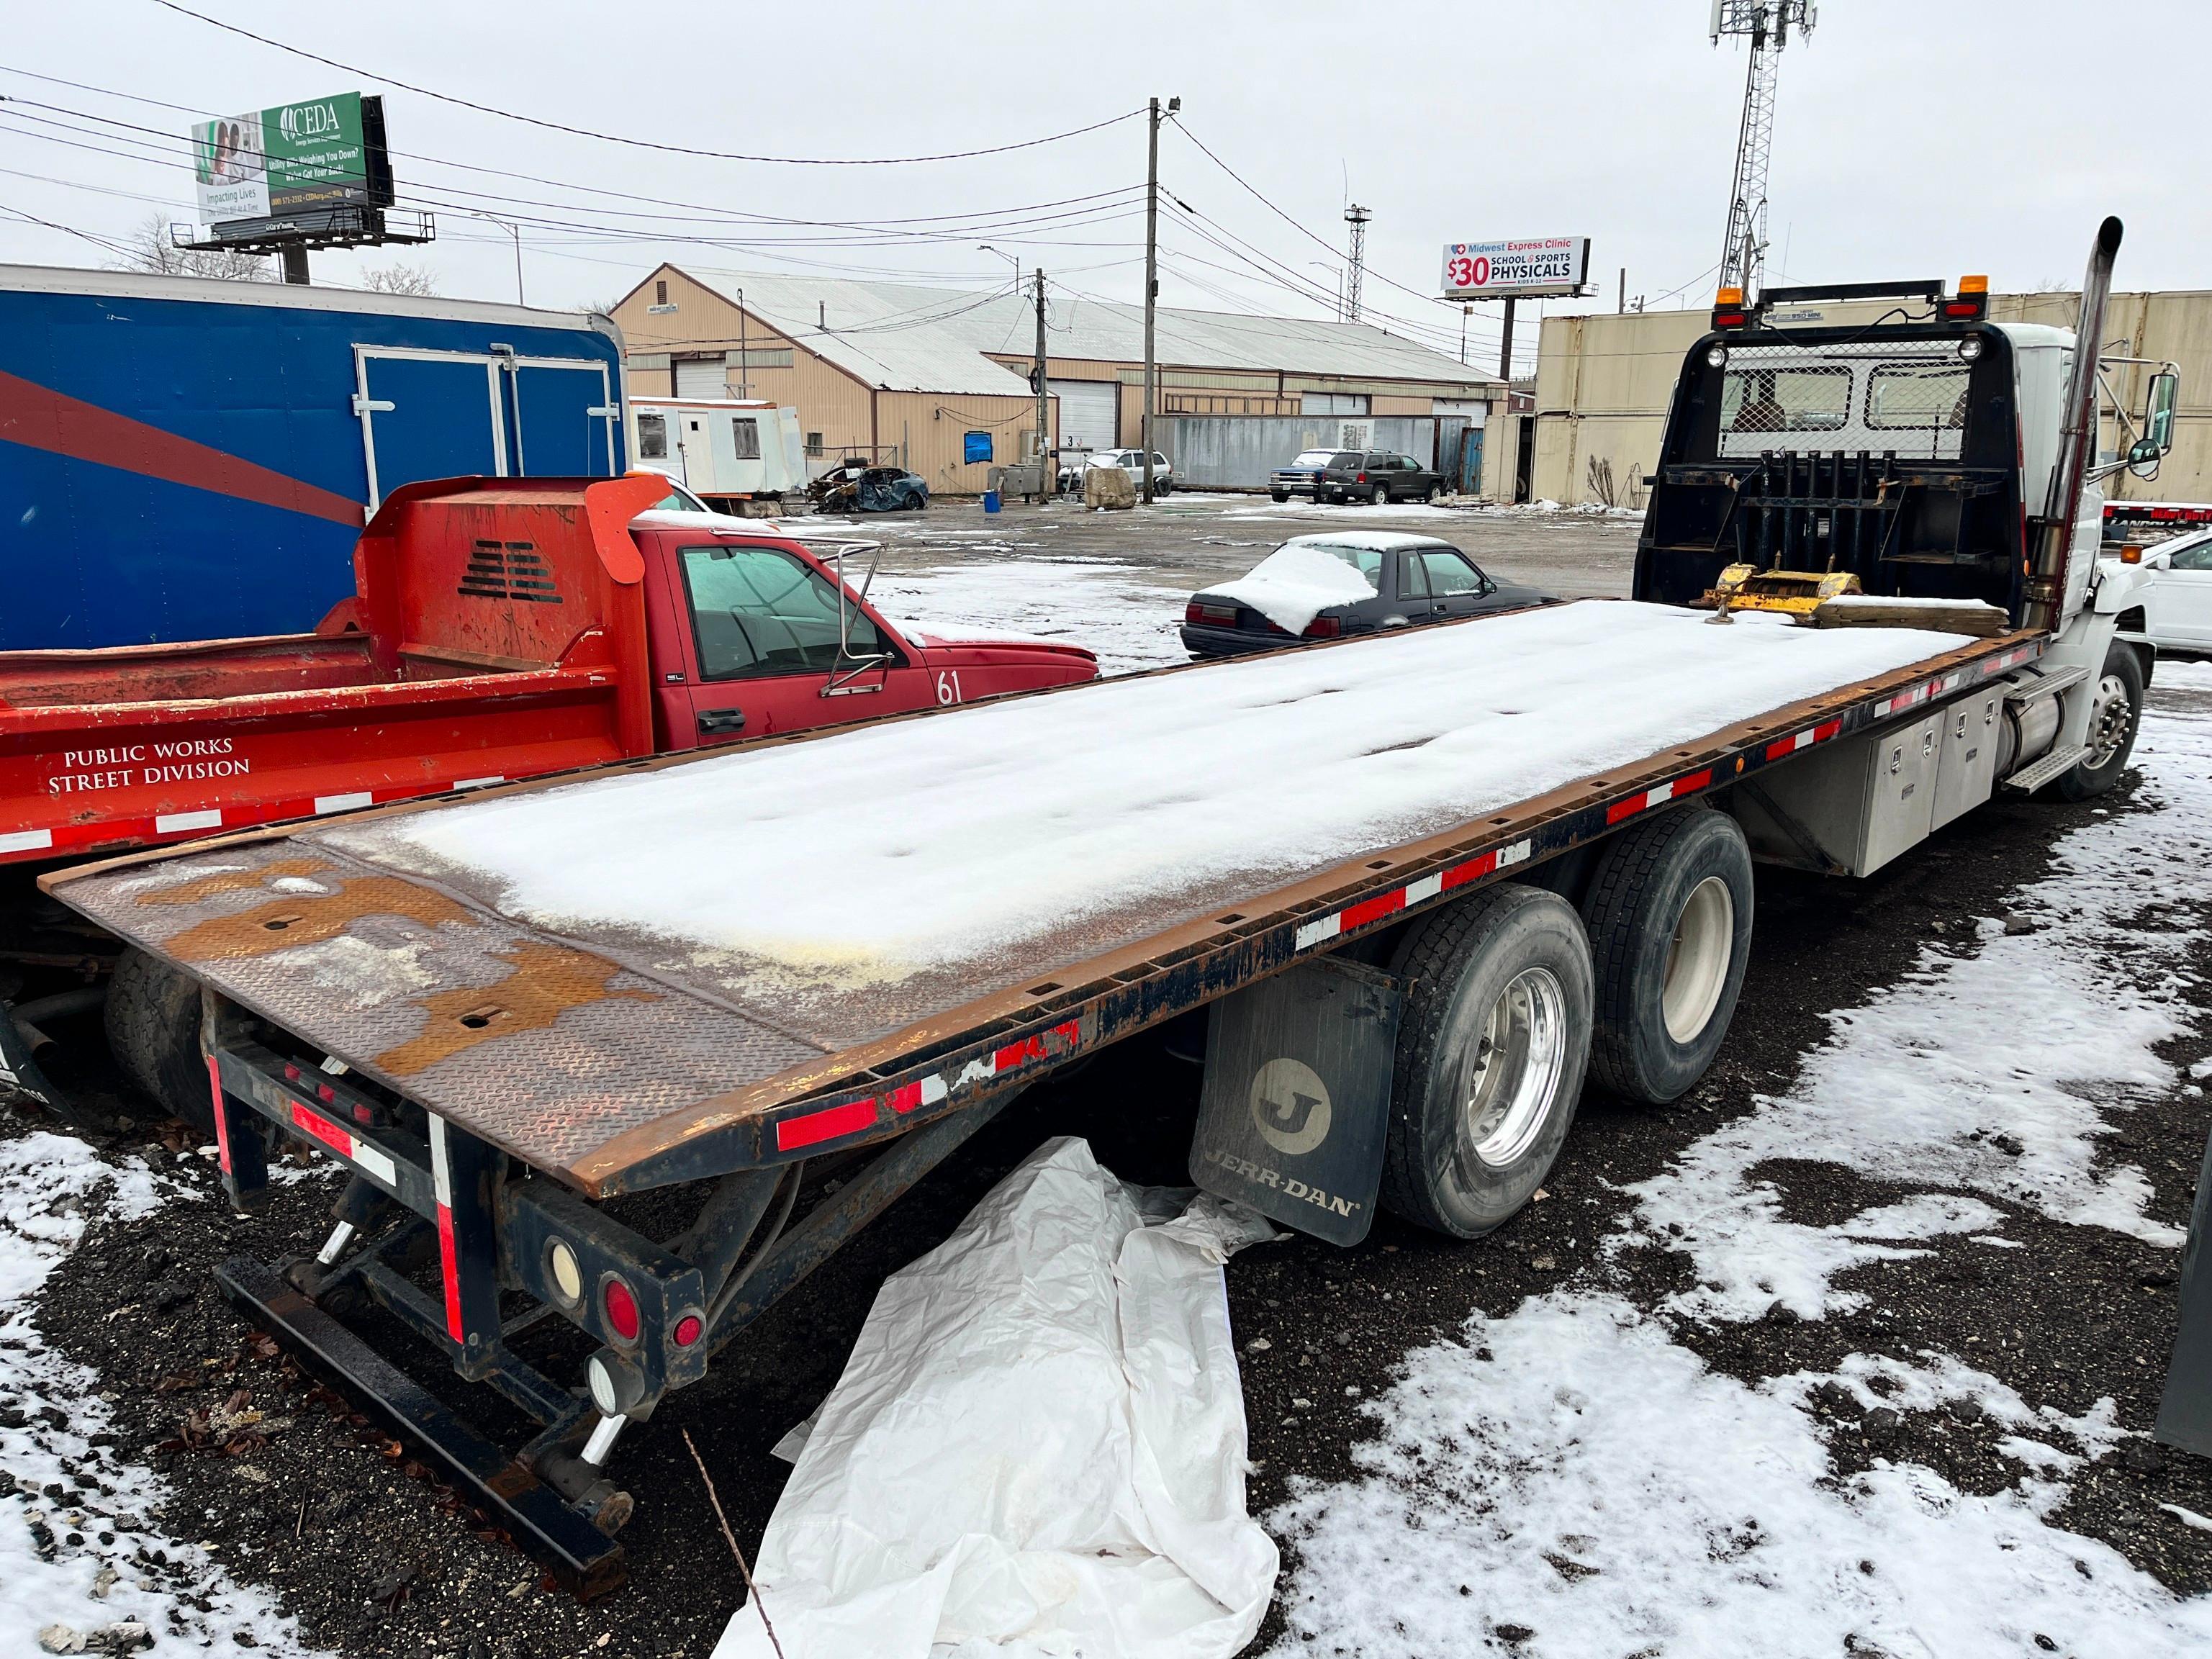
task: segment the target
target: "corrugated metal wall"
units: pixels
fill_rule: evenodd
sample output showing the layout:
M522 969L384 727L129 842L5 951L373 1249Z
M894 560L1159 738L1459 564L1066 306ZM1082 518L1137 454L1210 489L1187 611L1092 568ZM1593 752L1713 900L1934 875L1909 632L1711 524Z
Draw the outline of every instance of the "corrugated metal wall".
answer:
M1405 453L1429 466L1435 463L1438 418L1432 416L1169 416L1156 418L1155 431L1182 486L1243 489L1264 487L1270 472L1305 449L1318 447L1372 448Z

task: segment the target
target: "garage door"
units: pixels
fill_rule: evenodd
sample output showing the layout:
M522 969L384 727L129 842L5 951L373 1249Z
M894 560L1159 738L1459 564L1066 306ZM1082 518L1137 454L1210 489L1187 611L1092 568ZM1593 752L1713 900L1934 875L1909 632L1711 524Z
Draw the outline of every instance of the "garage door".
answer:
M730 397L727 379L727 363L722 356L702 359L678 359L675 362L675 395L681 398L724 399Z
M1048 380L1048 389L1059 398L1059 441L1060 448L1103 449L1118 445L1118 386L1112 381Z

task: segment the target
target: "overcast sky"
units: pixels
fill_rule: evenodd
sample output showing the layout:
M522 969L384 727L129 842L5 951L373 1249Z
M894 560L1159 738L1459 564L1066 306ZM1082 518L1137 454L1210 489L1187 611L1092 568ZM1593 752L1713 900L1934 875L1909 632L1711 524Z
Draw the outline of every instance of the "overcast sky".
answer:
M327 67L138 0L11 7L0 76L0 207L116 240L151 212L192 216L182 138L193 113L230 113L352 89L383 92L403 198L437 211L434 246L314 257L315 280L344 283L394 258L428 265L447 295L514 298L510 234L459 205L520 217L529 301L571 306L617 298L662 258L704 267L915 277L980 289L1012 277L989 241L1071 295L1141 296L1143 120L994 157L907 166L788 167L670 154L534 127L391 86L391 80L581 129L702 149L787 156L887 158L1016 143L1181 96L1188 132L1163 131L1163 186L1210 224L1165 216L1163 304L1328 315L1347 196L1370 209L1369 319L1457 351L1459 313L1431 301L1445 241L1586 234L1602 298L1553 310L1613 306L1618 270L1656 306L1706 304L1723 228L1745 65L1741 46L1708 44L1709 0L1540 0L1539 3L1124 4L1027 8L960 3L774 6L653 0L617 7L552 0L323 6L284 0L192 0L198 9L366 72ZM1771 282L1988 275L1999 290L2073 283L2100 214L2123 216L2122 289L2212 286L2212 164L2185 128L2144 118L2160 64L2193 71L2212 46L2212 9L2197 0L2141 0L2124 9L2055 0L1989 0L1960 9L1902 0L1828 0L1814 33L1784 55L1771 191ZM99 246L0 213L0 260L59 264L108 264ZM1495 307L1477 307L1472 356L1495 361ZM742 214L846 222L862 230L733 223ZM1193 145L1194 136L1288 216L1255 200ZM929 218L936 240L894 239L885 222Z

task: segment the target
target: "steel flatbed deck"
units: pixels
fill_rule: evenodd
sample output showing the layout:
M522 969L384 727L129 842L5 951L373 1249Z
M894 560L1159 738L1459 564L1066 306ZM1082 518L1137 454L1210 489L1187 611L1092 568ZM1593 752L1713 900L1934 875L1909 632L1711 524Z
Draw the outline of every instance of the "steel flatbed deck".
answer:
M785 1001L738 968L681 961L617 930L557 933L503 915L496 891L402 870L343 847L328 826L246 834L194 849L66 869L43 879L50 892L127 940L173 962L230 1000L496 1148L594 1198L769 1166L888 1139L1032 1080L1076 1056L1217 999L1298 958L1577 846L1665 801L1738 783L1813 746L1914 716L1929 704L2022 668L2043 652L2044 636L2016 633L1972 643L1778 708L1434 832L1263 881L1203 884L1164 912L1139 905L1076 922L988 963ZM574 781L549 779L468 798L538 793ZM436 800L365 816L354 824L442 809ZM1590 695L1607 696L1611 664L1592 662ZM702 763L679 758L603 769L609 774ZM795 746L841 742L834 731L787 739ZM1103 686L1035 694L1038 698L1098 696ZM1455 625L1482 631L1511 626L1510 618ZM1385 641L1350 641L1324 650L1372 650ZM1168 675L1221 673L1199 665Z

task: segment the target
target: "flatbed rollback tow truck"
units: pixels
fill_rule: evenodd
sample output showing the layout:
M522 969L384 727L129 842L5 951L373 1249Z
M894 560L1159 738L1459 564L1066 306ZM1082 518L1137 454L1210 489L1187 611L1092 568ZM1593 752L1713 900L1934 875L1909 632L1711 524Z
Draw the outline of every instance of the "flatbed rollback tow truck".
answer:
M219 1275L246 1314L381 1416L580 1595L619 1584L629 1497L610 1472L617 1438L1027 1086L1125 1036L1211 1009L1193 1177L1310 1234L1356 1243L1379 1203L1417 1224L1474 1238L1525 1204L1559 1153L1586 1076L1629 1100L1674 1099L1708 1066L1731 1020L1751 939L1753 860L1863 876L2002 789L2096 795L2124 775L2151 665L2148 648L2113 637L2133 571L2098 562L2097 363L2073 342L2097 340L2121 228L2107 220L2092 252L2077 333L1987 321L1979 289L1897 288L1898 314L1869 329L1784 329L1727 291L1677 383L1629 605L1600 601L1112 681L532 783L52 872L46 890L198 984L225 1193L241 1209L260 1201L278 1137L337 1158L349 1175L328 1241L283 1264L234 1258ZM908 830L995 916L987 945L895 971L857 945L817 973L690 919L745 892L748 841L726 828L750 785L793 787L790 810L898 859ZM1109 878L1063 802L1147 781L1085 779L1148 720L1150 769L1200 779L1252 752L1299 753L1349 706L1402 714L1410 702L1448 711L1446 732L1343 749L1342 776L1400 790L1370 813L1279 773L1286 806L1351 829L1267 843L1262 814L1216 813L1208 845L1179 842ZM523 1448L497 1446L346 1322L372 1300L449 1363L544 1425ZM579 824L631 826L605 858L648 863L656 903L593 896L596 872L515 851ZM848 848L820 873L848 921L876 866ZM1053 836L998 845L1005 811L1031 807ZM2154 467L2171 432L2149 422L2124 464ZM1656 703L1703 722L1654 738ZM764 866L781 828L771 811L752 829Z

